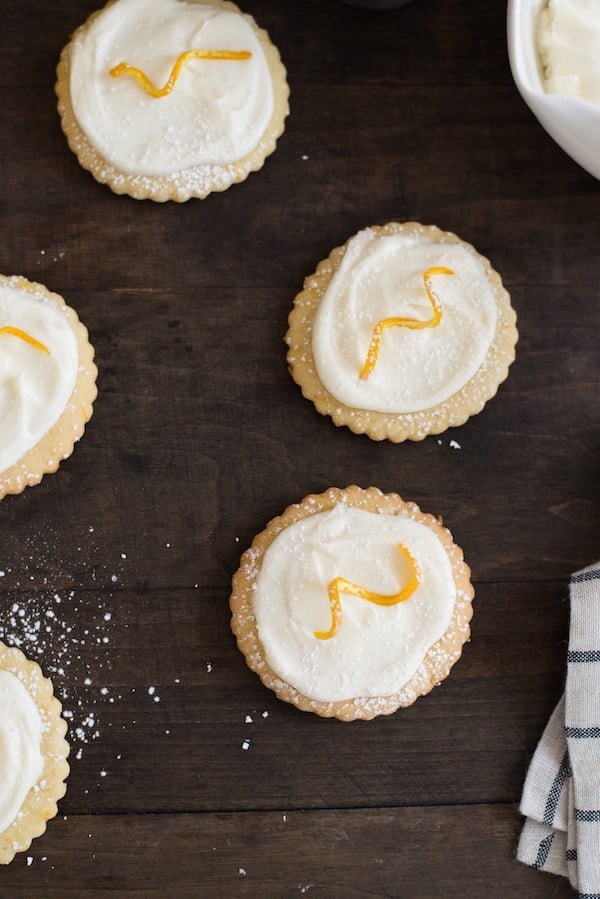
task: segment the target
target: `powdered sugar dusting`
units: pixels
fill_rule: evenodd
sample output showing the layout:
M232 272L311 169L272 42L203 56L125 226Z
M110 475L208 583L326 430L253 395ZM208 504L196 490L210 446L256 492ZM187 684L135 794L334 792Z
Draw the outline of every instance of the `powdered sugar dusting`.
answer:
M27 657L39 663L45 675L53 681L55 693L63 706L63 716L67 722L73 758L82 759L84 746L100 737L100 723L104 707L111 705L122 698L120 693L112 691L108 684L116 649L113 638L116 621L122 629L129 626L120 610L117 616L113 594L103 589L97 593L79 588L65 588L66 572L74 567L57 558L55 535L47 528L44 537L34 534L25 539L23 560L17 571L5 565L3 576L10 585L3 595L4 600L0 612L0 638L6 645L19 648ZM122 574L119 561L110 567L96 562L97 547L92 536L94 528L89 526L78 547L77 568L87 580L106 582L108 578L118 578Z
M278 697L307 711L313 711L323 717L335 717L347 721L359 718L367 720L377 715L389 714L404 706L412 704L418 696L426 694L445 678L461 654L462 645L469 639L473 592L469 568L464 564L462 550L453 542L451 534L434 516L422 512L415 503L406 502L395 494L384 494L375 487L364 490L354 485L344 489L332 488L323 493L306 496L301 503L289 506L282 515L272 520L264 531L255 537L251 548L244 553L234 578L231 605L233 613L232 628L248 665ZM434 531L443 546L450 562L455 586L455 599L451 623L444 635L430 648L418 669L409 682L392 695L367 697L360 695L348 700L332 701L317 701L300 692L282 677L278 677L267 662L259 637L254 608L256 573L261 571L264 554L278 535L292 524L321 511L329 510L338 503L356 508L402 516L426 525Z
M254 149L235 162L221 165L199 164L162 176L126 174L109 162L89 141L80 126L73 111L69 87L73 47L87 28L87 22L76 32L72 41L63 51L58 69L57 90L61 123L71 149L77 156L82 167L90 171L99 182L107 184L117 194L128 194L137 199L151 199L157 202L174 201L183 203L191 197L205 198L210 192L226 190L230 185L245 179L249 173L261 169L266 157L274 151L278 137L283 133L285 119L288 113L288 88L285 71L276 48L270 41L266 32L262 30L251 20L260 44L268 62L274 95L274 109L271 119Z

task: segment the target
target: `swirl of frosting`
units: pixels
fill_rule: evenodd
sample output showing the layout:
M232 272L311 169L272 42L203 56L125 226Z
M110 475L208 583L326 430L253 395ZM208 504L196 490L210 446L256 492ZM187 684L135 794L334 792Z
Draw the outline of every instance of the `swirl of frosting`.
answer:
M403 516L375 513L338 504L333 509L299 520L282 531L265 552L253 595L253 608L266 659L274 672L309 698L328 702L352 698L390 695L409 682L429 649L449 627L457 594L450 561L438 537L428 526ZM319 639L314 631L325 630L332 624L327 585L340 576L379 594L397 594L411 579L411 564L398 550L398 544L404 544L418 568L420 580L409 597L394 605L380 605L349 594L343 596L344 615L331 639Z
M73 331L61 309L49 299L25 289L16 283L6 282L0 286L0 472L17 463L27 451L34 447L59 418L68 402L76 381L78 362L77 340Z
M33 699L18 678L10 672L0 669L0 773L0 834L15 820L29 791L35 786L43 772L44 762L40 749L42 733L42 722L40 714Z
M340 265L327 287L316 314L313 331L312 349L319 378L330 394L351 408L393 413L408 413L424 410L443 402L463 387L475 374L484 361L495 334L497 314L494 292L480 258L462 243L440 243L410 232L378 235L371 229L364 229L349 241ZM398 318L414 320L431 318L431 305L423 281L424 275L437 269L454 272L453 277L431 276L443 314L435 327L418 329L402 327L387 330L378 352L377 363L367 378L361 376L375 327L381 322Z
M70 84L73 112L89 141L109 163L127 174L155 176L170 175L198 165L227 165L242 159L257 146L273 114L274 98L269 67L256 32L242 14L204 3L175 0L120 0L101 11L74 39ZM158 99L144 91L136 79L129 77L112 78L110 73L124 63L143 72L148 81L158 86L167 83L175 61L192 50L232 51L248 55L242 59L190 59L180 73L172 91Z

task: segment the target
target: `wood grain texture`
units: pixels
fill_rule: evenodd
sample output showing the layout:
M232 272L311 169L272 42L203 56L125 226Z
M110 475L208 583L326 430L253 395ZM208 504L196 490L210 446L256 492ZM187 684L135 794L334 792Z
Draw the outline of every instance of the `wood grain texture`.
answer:
M337 897L567 897L568 886L513 861L520 820L516 808L528 762L563 685L568 624L568 575L598 555L598 235L600 184L577 167L547 136L520 99L509 75L502 3L417 0L394 13L366 13L332 0L249 0L243 4L270 33L289 69L291 114L277 150L249 180L203 202L158 205L115 196L79 167L60 131L53 88L55 64L68 35L97 7L97 0L4 0L1 31L0 270L43 282L78 310L96 346L100 393L92 420L70 459L37 487L0 502L0 639L19 645L51 675L68 716L73 750L69 790L45 836L0 874L0 897L201 897L319 895ZM278 702L246 667L229 630L228 597L239 556L268 520L306 494L353 483L397 492L444 519L471 567L476 591L472 639L446 682L411 708L371 723L324 721ZM491 259L512 296L520 333L516 362L496 398L464 426L418 444L382 445L335 427L303 399L286 370L284 337L294 296L320 260L365 225L414 219L454 231Z
M45 857L36 857L28 869L23 858L13 865L11 899L29 899L31 882L35 878L45 897L125 895L145 899L159 895L173 899L186 896L294 897L304 895L325 896L337 899L365 899L377 896L431 899L440 896L504 899L508 896L566 899L573 894L569 887L549 875L536 872L514 862L516 808L512 805L490 806L480 805L465 807L350 810L337 809L297 813L284 809L269 813L187 815L71 816L57 822L48 837Z
M277 701L246 666L229 631L229 612L222 590L202 587L179 591L99 587L98 591L55 589L53 581L42 589L7 591L6 602L24 611L24 620L0 629L0 638L18 642L51 610L53 627L39 636L35 644L72 718L73 752L82 751L81 765L75 763L62 809L67 813L201 811L236 809L362 807L444 804L515 801L540 731L562 691L567 609L564 589L554 582L482 585L476 594L472 639L444 684L406 710L368 723L325 721ZM76 728L90 712L101 737L94 740L78 737ZM67 653L61 648L70 627L69 641L88 640ZM126 579L126 569L115 565L119 578ZM244 739L251 741L249 750L241 749Z

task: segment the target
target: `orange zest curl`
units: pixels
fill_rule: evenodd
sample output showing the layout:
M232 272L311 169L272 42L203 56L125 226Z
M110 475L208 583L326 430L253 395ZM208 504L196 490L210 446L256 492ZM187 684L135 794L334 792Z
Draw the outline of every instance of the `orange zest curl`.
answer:
M423 279L425 290L432 307L433 314L430 319L424 320L396 317L384 319L376 324L373 330L370 344L364 364L359 375L360 379L366 379L373 371L377 362L383 332L389 327L405 327L412 330L417 330L436 327L440 322L442 315L442 310L439 298L433 289L430 280L433 275L453 275L455 271L439 266L430 268L424 272Z
M136 79L144 91L154 98L161 98L171 93L179 77L182 68L188 60L198 58L214 60L245 60L253 55L248 51L236 51L192 49L181 53L176 59L166 84L161 88L156 87L143 71L124 62L119 63L109 70L109 75L114 78L127 74Z
M408 584L399 593L388 596L372 592L341 577L335 578L328 586L328 591L332 623L330 629L326 631L315 631L314 636L322 640L327 640L334 636L342 621L342 614L340 594L343 593L355 596L378 605L389 606L397 604L407 599L413 594L419 583L420 572L416 561L406 546L400 543L397 546L412 570Z
M8 334L16 337L33 346L48 355L50 355L50 351L47 346L28 334L27 332L21 330L21 329L10 326L0 327L0 335L4 334Z

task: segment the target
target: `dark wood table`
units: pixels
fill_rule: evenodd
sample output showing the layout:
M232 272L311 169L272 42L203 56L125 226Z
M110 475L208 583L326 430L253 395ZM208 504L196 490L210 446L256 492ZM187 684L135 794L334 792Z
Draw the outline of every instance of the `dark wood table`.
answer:
M97 6L96 0L4 0L2 5L1 270L44 282L80 311L97 350L100 395L84 438L56 475L0 504L0 639L23 647L51 676L69 718L72 768L66 796L45 835L0 872L1 898L122 895L138 897L327 896L344 897L569 897L569 886L514 861L520 822L517 806L528 762L563 684L568 621L568 575L598 556L598 255L600 184L564 155L535 121L513 86L507 62L504 3L421 0L394 12L368 14L332 0L247 0L245 6L271 34L289 70L292 113L275 155L244 183L207 200L163 205L115 196L80 168L63 138L55 108L53 69L70 32ZM472 640L446 683L411 708L367 724L322 720L278 701L247 668L229 630L229 583L242 551L269 519L306 494L353 483L397 492L444 518L472 568L476 590ZM305 401L287 373L283 337L292 300L317 262L365 225L412 219L439 225L473 243L501 272L518 311L520 335L517 360L496 399L464 426L417 444L380 444L335 427Z

